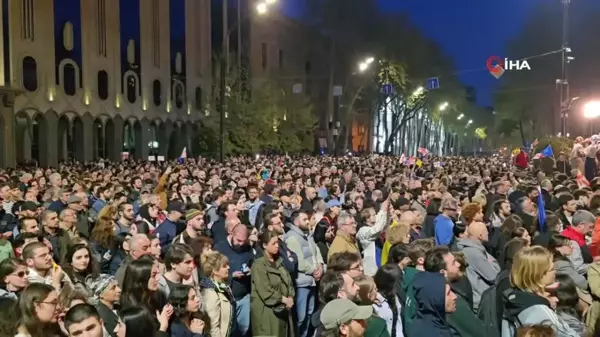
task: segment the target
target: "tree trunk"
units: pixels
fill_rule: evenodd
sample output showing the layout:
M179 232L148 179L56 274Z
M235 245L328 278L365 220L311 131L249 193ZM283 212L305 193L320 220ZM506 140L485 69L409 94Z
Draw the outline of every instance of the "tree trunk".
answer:
M521 120L519 120L518 123L518 127L522 141L523 146L525 146L525 141L526 143L525 136L523 126L523 124Z

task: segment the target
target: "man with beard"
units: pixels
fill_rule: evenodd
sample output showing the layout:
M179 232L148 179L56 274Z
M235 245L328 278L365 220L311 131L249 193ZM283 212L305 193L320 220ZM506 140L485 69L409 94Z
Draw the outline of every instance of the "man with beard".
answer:
M298 255L293 251L291 251L285 241L285 231L281 219L279 215L275 213L272 213L267 215L265 219L264 224L268 231L273 231L277 233L279 238L278 242L279 244L279 256L285 257L282 262L286 270L289 272L292 279L296 277L298 269ZM257 251L256 256L263 256L263 249L261 245L257 245L255 248Z
M453 331L453 335L457 335L463 337L473 337L480 336L485 329L485 325L473 312L469 304L468 293L468 289L464 289L460 286L461 282L457 282L461 278L460 271L460 266L453 255L446 246L438 246L431 250L426 254L424 266L426 272L441 273L445 278L452 290L457 295L456 306L456 311L446 316L448 324Z
M315 336L321 336L321 332L324 328L320 318L324 306L328 303L336 299L347 299L353 301L357 300L359 286L354 281L348 272L341 272L329 270L322 277L319 288L319 294L321 302L321 308L314 313L311 318L312 325L315 329Z
M241 336L245 336L249 330L250 324L250 302L251 282L250 271L254 258L253 252L248 243L248 229L243 225L239 224L232 229L226 240L215 243L214 249L227 257L229 261L229 266L230 286L236 303L235 316L239 332Z

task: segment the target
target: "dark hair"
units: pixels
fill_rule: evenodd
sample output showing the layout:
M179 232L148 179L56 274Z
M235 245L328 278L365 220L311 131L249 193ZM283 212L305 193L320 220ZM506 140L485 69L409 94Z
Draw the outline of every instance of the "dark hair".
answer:
M14 336L17 334L18 322L20 318L19 312L18 303L15 299L8 297L0 298L0 336Z
M194 253L192 249L188 245L179 243L175 243L170 245L165 254L163 259L167 272L173 269L172 265L182 263L184 260L186 255L189 255L193 260Z
M439 273L441 271L446 269L446 263L444 259L445 256L451 253L449 248L445 246L437 246L427 252L425 256L424 269L429 272Z
M151 231L148 222L143 220L139 220L134 223L135 227L136 226L138 234L149 234Z
M557 248L570 245L570 239L564 236L557 233L553 233L550 237L548 245L548 249L553 255L554 262L560 260L565 261L569 261L567 257L563 256L558 250Z
M392 312L393 316L391 336L396 336L396 327L399 316L399 309L396 304L396 294L395 285L397 279L401 278L402 272L398 266L393 264L386 264L379 268L374 277L375 284L377 285L378 291L386 300Z
M152 312L160 309L158 298L156 292L153 292L148 289L148 282L151 276L155 261L153 257L146 255L136 260L132 261L127 267L125 272L120 303L122 308L126 308L136 306L144 306Z
M72 324L80 323L84 320L93 317L97 319L99 324L101 320L100 316L96 308L92 305L85 303L81 303L83 304L78 304L70 308L66 314L64 318L64 324L67 331Z
M123 323L126 325L127 337L156 337L158 328L155 317L146 307L140 306L130 307L120 311L120 316Z
M0 287L5 288L6 286L4 280L7 276L11 274L16 270L17 266L21 266L27 268L26 264L23 260L15 258L9 258L2 260L0 263Z
M408 250L406 244L402 243L397 243L393 245L392 245L389 251L388 256L388 263L393 262L391 263L399 264L403 259L408 258L409 258Z
M428 206L427 205L426 211L428 215L439 215L442 202L442 199L438 198L435 198L431 199Z
M187 310L187 304L190 290L193 290L193 287L186 285L178 285L170 289L168 300L168 303L172 305L174 310L172 317L175 321L187 321L191 314Z
M355 253L346 251L345 252L341 252L333 254L329 257L327 265L327 269L330 270L340 272L346 272L351 269L351 265L357 262L362 262L361 256Z
M562 274L557 274L555 280L559 283L558 287L555 292L555 294L558 299L556 310L557 314L561 312L572 316L578 318L576 319L581 319L581 312L576 309L579 301L579 298L575 284L570 276Z
M272 239L278 237L278 235L276 232L267 230L260 233L259 238L258 238L261 245L265 245L269 243Z
M320 300L323 305L335 299L337 299L339 291L343 288L344 284L344 279L342 273L331 270L328 269L324 274L320 282L319 289L319 294Z
M83 244L76 244L74 245L68 246L63 265L62 267L66 274L70 277L72 281L77 282L84 282L86 277L89 276L93 279L97 278L99 274L99 269L93 257L91 249L87 245ZM74 270L71 264L73 259L74 254L78 251L84 249L88 252L89 257L89 261L87 266L85 270L80 272Z
M19 299L20 322L31 336L32 337L38 337L49 336L48 331L57 331L58 324L46 323L40 321L36 314L36 310L35 306L45 300L51 292L56 292L52 286L41 283L33 283L23 290Z

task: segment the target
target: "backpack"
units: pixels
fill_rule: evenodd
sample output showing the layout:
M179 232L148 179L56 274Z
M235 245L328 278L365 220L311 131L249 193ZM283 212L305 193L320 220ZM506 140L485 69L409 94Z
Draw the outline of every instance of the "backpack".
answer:
M498 295L497 282L487 289L482 293L478 310L477 315L487 328L488 337L501 337L503 304ZM500 303L498 303L498 299L500 299Z

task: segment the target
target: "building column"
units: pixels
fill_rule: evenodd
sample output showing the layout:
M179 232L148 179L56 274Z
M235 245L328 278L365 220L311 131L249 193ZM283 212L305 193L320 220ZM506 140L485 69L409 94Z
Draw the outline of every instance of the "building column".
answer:
M83 152L80 158L77 158L83 163L90 162L94 160L94 136L96 131L94 128L94 121L90 114L86 114L81 118L83 126L83 141L82 148Z
M107 133L106 151L107 155L106 156L108 160L113 161L121 161L123 146L124 120L121 118L113 118L112 121L113 125L112 129L112 134Z
M163 157L168 158L169 149L169 145L171 134L173 131L173 127L172 123L166 123L158 129L162 131L158 134L159 141L159 153L158 155Z
M143 119L140 121L141 131L140 139L141 145L141 150L139 153L141 157L140 159L144 160L148 160L149 152L149 146L148 146L151 141L150 123L147 119ZM137 138L136 140L136 147L137 145ZM136 153L138 153L137 150Z
M14 104L15 98L22 92L11 88L2 86L0 89L1 102L0 100L0 114L2 115L3 123L3 127L2 134L4 147L2 151L0 163L5 167L16 167L16 124L14 108Z
M44 112L43 125L38 125L39 135L39 165L42 167L58 167L58 118L57 114L52 111L49 111L45 113Z

